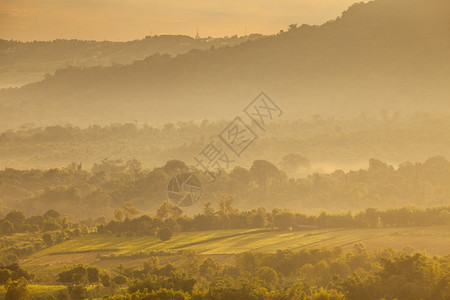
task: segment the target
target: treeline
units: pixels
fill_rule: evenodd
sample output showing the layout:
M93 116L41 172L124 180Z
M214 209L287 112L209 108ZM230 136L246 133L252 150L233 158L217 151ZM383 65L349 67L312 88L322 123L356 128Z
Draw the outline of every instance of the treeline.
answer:
M15 129L3 130L0 134L0 140L2 144L22 142L27 143L62 142L83 142L113 139L144 139L148 138L169 140L172 146L180 145L195 138L217 135L231 121L223 120L212 121L205 119L201 121L188 121L168 122L160 126L152 126L146 123L142 124L130 123L116 123L108 125L93 124L85 127L67 124L63 125L41 126L35 127L31 124ZM387 110L381 110L370 115L362 114L356 117L341 119L326 117L317 114L308 119L303 119L274 122L266 125L268 129L264 136L277 137L285 137L294 136L302 138L315 137L322 135L338 136L344 133L351 133L376 130L385 132L391 129L403 130L405 135L410 130L417 131L416 134L431 134L434 130L436 135L441 132L450 124L450 116L434 116L424 113L417 113L409 115L403 115L399 112Z
M0 219L0 265L17 263L20 258L26 257L42 249L75 237L88 234L89 230L88 226L83 223L70 222L67 217L63 216L58 212L54 210L49 210L41 216L37 215L31 216L27 218L22 211L12 210L2 219ZM101 219L97 222L105 221Z
M80 299L101 297L118 300L147 299L270 299L284 300L291 299L317 300L322 299L336 300L340 299L371 300L388 299L411 300L421 299L446 300L450 295L449 283L450 275L450 256L429 256L423 253L399 251L388 249L373 251L367 251L363 244L357 243L351 251L345 253L341 247L329 249L280 250L274 253L245 252L236 255L234 265L223 264L210 257L203 257L192 251L186 251L180 255L177 265L170 263L160 264L158 257L152 257L145 261L141 267L127 267L121 264L111 272L94 266L85 266L81 264L66 268L57 275L56 282L68 286L56 295L56 299Z
M6 215L4 219L0 220L0 229L2 234L8 234L30 232L30 233L42 231L44 232L51 231L66 229L73 226L74 224L69 223L67 217L63 217L59 212L53 210L49 210L41 216L33 216L26 218L23 212L18 210L12 210Z
M65 125L58 125L17 130L6 130L0 134L0 142L5 143L22 142L33 143L56 142L65 142L77 140L79 142L84 142L113 139L124 139L147 138L160 139L167 138L167 135L174 135L181 138L185 136L186 140L190 138L198 137L200 131L205 130L209 132L215 129L218 130L220 125L224 125L223 122L218 122L212 123L206 120L199 124L192 122L167 123L160 128L147 125L139 126L133 123L113 124L105 126L97 125L91 125L85 128L81 128L77 126Z
M171 233L181 232L226 229L242 229L265 228L284 230L304 230L318 228L366 228L412 226L423 226L450 225L450 206L423 209L414 207L393 208L384 210L379 210L375 208L369 208L354 214L350 212L336 213L324 212L314 215L309 215L284 209L274 209L269 212L262 208L245 211L240 211L232 205L234 200L230 197L221 199L219 203L219 210L215 210L211 207L211 203L205 203L203 212L192 217L182 215L182 211L178 206L165 202L160 206L155 217L144 215L134 218L123 218L121 213L116 214L117 218L106 224L97 225L97 232L101 234L110 233L132 235L159 235L162 228L170 229ZM167 239L171 239L170 233Z
M434 117L424 114L415 114L411 116L403 116L398 113L386 110L377 112L370 116L363 115L348 119L327 118L317 115L310 119L274 123L268 126L265 134L258 139L234 165L248 166L256 159L268 160L276 164L291 177L303 177L317 169L329 170L343 168L347 169L354 165L359 166L370 158L375 157L395 163L409 160L414 161L423 159L439 153L444 156L450 156L450 138L447 133L450 122L450 117ZM88 168L105 158L129 160L137 159L146 167L161 165L174 158L193 163L193 156L199 152L228 125L228 121L212 121L205 120L201 122L181 122L167 123L160 127L130 123L79 127L72 125L59 125L3 131L0 135L0 165L16 168L44 168L67 165L74 161L81 162ZM312 168L295 169L283 166L281 161L284 156L294 153L299 154L309 159Z
M10 280L20 280L18 279L23 278L26 280L30 280L34 279L35 275L30 272L22 268L16 263L11 264L9 265L5 265L2 263L0 263L0 285L4 285L5 284Z
M317 249L294 251L278 251L274 254L246 252L236 256L236 266L221 265L211 258L201 260L190 254L181 266L167 265L162 267L156 266L150 262L138 271L121 270L122 274L127 274L133 279L129 281L128 295L112 297L112 299L273 299L387 299L430 299L443 300L450 296L450 291L447 286L449 278L448 257L430 257L420 253L408 254L391 250L384 250L377 253L366 251L363 245L357 243L353 252L344 253L340 247L331 250Z
M214 202L213 206L217 206L217 193L224 195L232 195L236 207L242 210L250 210L256 207L263 207L268 210L279 207L306 211L326 208L333 211L351 210L361 210L368 207L381 208L411 205L422 207L449 206L450 192L448 188L448 178L450 178L450 162L443 157L437 156L420 163L404 162L397 168L376 159L369 160L369 169L346 172L339 170L326 174L315 173L304 178L290 178L273 163L263 160L255 160L250 168L234 167L228 173L224 170L213 179L210 174L178 160L171 160L161 167L156 167L152 170L144 169L138 160L127 161L106 159L94 165L90 171L84 170L82 165L74 163L68 167L45 170L16 170L8 168L0 172L0 200L0 218L8 212L8 207L18 209L29 215L38 213L42 214L51 209L69 214L78 219L98 218L98 210L107 218L113 217L114 211L130 201L141 211L154 213L167 197L167 184L173 176L182 172L191 172L201 180L203 191L202 202ZM288 155L282 160L287 166L300 168L309 162L300 155ZM201 212L201 205L197 205L189 209L191 214Z

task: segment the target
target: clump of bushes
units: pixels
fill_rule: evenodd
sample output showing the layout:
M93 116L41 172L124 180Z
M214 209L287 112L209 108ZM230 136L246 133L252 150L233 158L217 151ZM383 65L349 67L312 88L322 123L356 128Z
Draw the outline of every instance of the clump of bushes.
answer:
M167 241L171 239L173 235L173 233L172 229L168 228L169 227L166 227L159 229L157 233L157 237L163 241Z

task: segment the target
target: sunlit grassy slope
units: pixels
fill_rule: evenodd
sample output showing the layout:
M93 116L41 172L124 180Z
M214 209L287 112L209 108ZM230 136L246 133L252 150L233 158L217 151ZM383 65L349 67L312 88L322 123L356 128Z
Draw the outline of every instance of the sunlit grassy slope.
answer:
M119 254L132 254L140 252L163 251L174 251L182 249L192 249L202 254L232 254L247 251L275 251L279 249L299 249L307 247L332 247L336 246L351 247L358 242L362 242L369 248L386 248L390 247L400 249L409 246L435 254L444 254L450 252L450 226L440 226L439 227L407 228L348 229L324 229L292 232L288 231L254 230L227 230L192 232L176 234L170 241L163 242L152 236L140 237L117 237L113 235L102 235L92 234L67 241L41 251L33 255L34 259L57 254L74 254L86 252L107 252Z

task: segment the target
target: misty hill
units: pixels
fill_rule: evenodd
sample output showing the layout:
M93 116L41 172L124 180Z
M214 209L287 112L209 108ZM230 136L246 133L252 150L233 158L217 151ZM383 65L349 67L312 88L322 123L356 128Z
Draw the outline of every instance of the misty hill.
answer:
M355 4L335 20L319 26L291 26L287 32L234 46L203 50L193 50L175 57L156 54L126 66L116 65L108 67L78 68L73 67L59 70L53 75L40 82L17 89L0 91L1 121L7 123L63 121L76 123L103 122L117 122L132 120L156 122L181 119L230 118L237 114L263 89L285 110L285 118L315 114L336 115L378 111L383 108L410 112L419 110L448 111L450 68L449 50L450 42L449 2L445 0L377 0L366 4Z
M261 159L273 162L291 177L303 177L309 174L329 172L339 169L346 170L365 168L369 159L374 157L397 166L405 161L422 161L438 154L450 158L450 136L448 132L450 125L450 116L439 118L419 114L409 117L403 117L395 114L370 118L362 116L353 119L341 120L334 118L323 119L319 117L308 120L275 122L269 125L264 135L248 148L243 155L230 164L229 169L236 166L250 167L255 159ZM105 159L129 161L136 159L146 168L163 164L167 161L175 158L195 165L194 157L204 149L219 132L228 125L229 120L214 121L169 123L160 128L145 125L141 126L134 124L113 124L105 126L92 125L85 128L69 125L60 125L0 132L0 168L30 169L48 169L82 162L84 168L90 168L96 163Z
M44 79L45 73L54 73L55 70L69 66L76 66L89 67L101 65L106 66L114 64L128 64L134 61L139 60L156 53L175 55L188 52L193 49L208 49L212 47L233 46L246 41L259 39L262 35L254 34L249 36L216 38L203 38L195 39L189 36L175 35L148 36L141 40L135 40L127 42L71 40L38 41L28 42L0 40L0 83L0 87L19 86Z

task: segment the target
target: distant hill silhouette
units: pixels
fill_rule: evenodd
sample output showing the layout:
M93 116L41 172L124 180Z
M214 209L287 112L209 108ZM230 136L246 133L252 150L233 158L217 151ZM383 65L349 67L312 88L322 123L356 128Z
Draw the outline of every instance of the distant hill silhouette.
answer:
M17 89L0 91L0 116L3 123L62 121L87 123L95 121L116 122L131 120L150 121L164 121L185 119L230 118L239 113L260 90L264 90L285 110L287 118L315 114L336 115L378 111L383 108L404 111L428 110L442 112L449 112L450 80L450 4L448 0L378 0L365 4L355 4L335 20L319 26L291 26L288 31L235 46L193 51L173 57L157 54L124 66L118 65L103 67L62 69L42 81Z
M115 64L128 64L136 60L140 60L150 55L157 53L175 55L185 53L193 49L210 49L211 47L234 46L246 41L260 38L264 35L256 34L246 36L237 36L217 38L203 38L195 39L191 37L182 35L170 35L148 36L143 39L124 42L77 40L60 39L52 41L43 41L23 42L11 40L9 41L0 39L0 88L23 85L43 79L46 73L54 73L55 70L69 66L89 67L102 65L107 66Z

